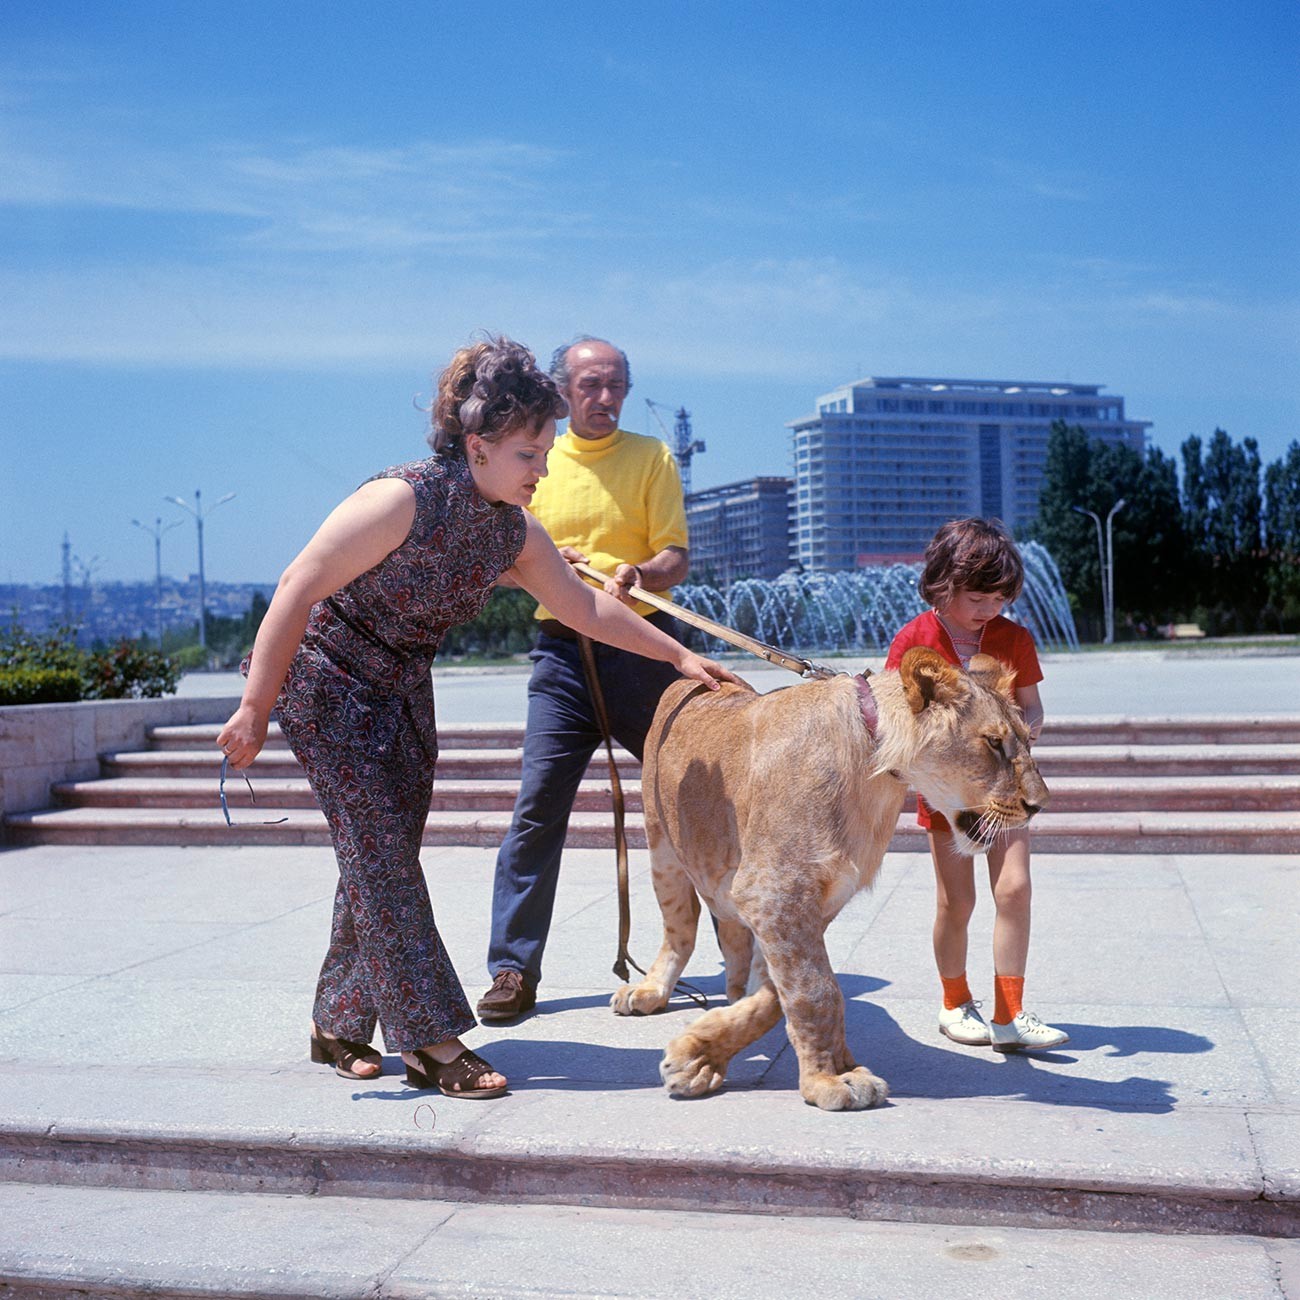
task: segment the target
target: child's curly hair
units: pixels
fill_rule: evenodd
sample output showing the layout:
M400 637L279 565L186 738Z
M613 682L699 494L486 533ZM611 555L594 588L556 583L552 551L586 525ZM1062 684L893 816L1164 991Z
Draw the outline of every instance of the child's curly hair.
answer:
M436 453L464 453L464 438L472 432L490 443L522 428L537 430L548 420L564 417L569 410L554 381L538 367L533 353L523 345L503 336L488 336L457 351L439 378L437 395L432 411L432 431L427 441Z
M1000 520L969 517L948 522L940 528L926 548L923 571L918 586L922 598L939 609L951 600L957 591L996 592L1012 603L1020 595L1024 580L1023 562L1009 531Z

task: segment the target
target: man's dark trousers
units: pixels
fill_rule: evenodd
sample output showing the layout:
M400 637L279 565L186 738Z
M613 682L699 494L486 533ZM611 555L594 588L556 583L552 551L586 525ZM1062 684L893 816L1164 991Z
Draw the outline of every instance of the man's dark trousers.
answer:
M562 852L570 814L578 786L602 737L586 682L578 641L542 634L530 656L534 665L528 689L528 709L521 784L510 829L497 858L488 964L493 977L502 969L519 970L534 987L540 979L542 957L552 917ZM592 643L611 731L616 742L640 759L658 701L669 684L680 676L673 666L599 643ZM658 612L647 619L670 635L677 636L676 619Z

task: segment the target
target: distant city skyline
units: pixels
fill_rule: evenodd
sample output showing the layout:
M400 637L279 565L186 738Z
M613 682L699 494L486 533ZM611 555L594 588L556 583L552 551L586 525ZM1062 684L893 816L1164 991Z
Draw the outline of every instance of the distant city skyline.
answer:
M58 583L62 533L102 581L152 580L153 541L129 521L183 521L162 540L165 572L196 570L193 521L163 498L238 494L209 521L205 549L209 581L272 582L329 510L370 473L422 454L434 375L476 330L506 331L547 357L578 331L607 335L630 353L634 378L623 427L657 434L644 400L687 409L708 450L693 460L695 488L793 473L789 423L815 413L817 396L869 375L1017 375L1107 386L1170 455L1190 434L1256 438L1267 464L1300 435L1298 190L1300 9L1267 1L1119 3L889 6L700 4L487 9L410 6L364 15L342 4L49 0L7 7L0 33L0 582Z
M0 582L0 629L8 629L14 622L36 636L67 625L76 628L82 644L140 638L156 642L158 611L154 581L92 581L88 584L77 580L66 591L61 583L21 584ZM197 628L198 586L196 573L179 580L164 573L162 611L164 632ZM209 617L239 618L248 613L255 593L269 599L274 589L274 584L250 582L207 582L206 605Z

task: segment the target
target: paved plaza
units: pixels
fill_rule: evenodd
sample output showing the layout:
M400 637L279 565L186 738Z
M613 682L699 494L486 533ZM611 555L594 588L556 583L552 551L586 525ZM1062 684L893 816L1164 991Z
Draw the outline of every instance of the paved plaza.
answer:
M1062 1050L1030 1057L957 1047L936 1033L938 990L929 943L934 889L928 855L889 854L875 889L854 899L827 934L846 1000L850 1048L892 1086L889 1103L873 1111L831 1115L803 1105L783 1025L741 1055L722 1093L693 1103L670 1100L656 1077L661 1048L700 1012L681 996L659 1017L620 1020L608 1011L617 920L612 853L569 851L537 1011L513 1026L478 1028L468 1040L511 1078L511 1095L485 1103L456 1102L407 1089L394 1056L375 1083L348 1083L306 1059L311 992L326 937L336 869L326 849L42 847L0 852L0 1179L0 1279L67 1276L255 1295L983 1296L1300 1297L1295 1205L1300 1198L1298 856L1039 855L1026 1003L1072 1036ZM1296 712L1298 657L1139 660L1119 655L1049 660L1044 696L1070 715ZM483 962L494 853L485 849L427 849L423 858L441 930L472 999L487 985ZM506 698L523 699L521 671L439 680L443 720ZM633 955L648 964L659 936L645 853L633 852ZM990 903L985 890L972 925L970 975L975 994L991 1006ZM723 988L717 949L706 923L687 977L716 1002Z
M1287 654L1265 646L1225 651L1186 647L1162 649L1043 654L1042 694L1049 724L1053 715L1158 717L1194 714L1243 716L1300 713L1300 647ZM522 721L526 710L527 663L472 669L435 665L434 674L439 718L446 723L506 723ZM243 684L238 672L188 674L180 683L180 695L239 697ZM750 656L726 654L724 660L762 692L797 681L793 673L770 666ZM853 672L883 668L883 654L826 659L831 666Z

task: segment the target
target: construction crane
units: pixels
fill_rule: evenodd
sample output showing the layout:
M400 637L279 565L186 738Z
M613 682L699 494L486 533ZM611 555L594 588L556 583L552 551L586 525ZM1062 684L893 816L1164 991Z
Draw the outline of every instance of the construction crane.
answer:
M707 451L704 440L694 439L689 412L682 406L674 413L675 422L671 436L661 412L669 412L670 408L646 398L645 402L650 413L658 423L663 433L663 438L670 448L678 463L684 496L691 493L690 466L694 453Z

